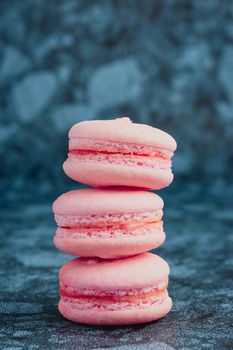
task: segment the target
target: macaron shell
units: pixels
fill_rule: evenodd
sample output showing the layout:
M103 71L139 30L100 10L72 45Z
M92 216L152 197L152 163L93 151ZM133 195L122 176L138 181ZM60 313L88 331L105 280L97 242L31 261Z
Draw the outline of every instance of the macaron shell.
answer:
M165 132L161 130L148 125L142 124L132 123L129 118L118 118L114 120L106 120L84 121L76 124L70 129L69 136L70 138L74 137L78 137L109 140L114 141L123 142L127 142L136 143L144 145L149 145L163 148L174 151L176 148L176 142L172 136Z
M156 169L144 167L108 164L99 162L90 162L72 161L68 158L63 164L63 168L66 175L73 179L82 183L96 187L107 186L126 186L147 189L159 190L170 185L173 180L173 175L170 169Z
M102 290L108 290L154 286L164 281L169 274L169 267L165 260L158 256L151 253L146 253L121 259L105 260L97 258L81 258L75 259L67 263L60 269L59 278L62 283L70 286L74 289L78 289L82 288Z
M70 191L63 194L57 198L53 205L53 210L55 214L88 214L92 215L97 214L104 214L108 213L113 214L129 213L151 211L162 209L164 204L162 198L151 192L147 192L139 190L131 190L124 188L108 188L104 189L86 189ZM91 176L95 177L95 173Z
M139 236L115 238L99 238L77 239L60 237L57 234L54 238L54 243L56 247L64 253L76 256L85 257L98 257L106 259L120 258L145 252L158 247L158 246L162 245L165 239L165 234L162 230L158 230L158 231L143 235Z
M172 301L169 296L160 303L152 305L146 308L140 308L112 311L108 311L86 310L82 310L74 308L70 305L65 304L61 299L59 302L58 307L61 314L66 318L74 322L79 323L89 324L103 326L109 326L137 324L149 322L157 320L165 316L171 309L172 305Z

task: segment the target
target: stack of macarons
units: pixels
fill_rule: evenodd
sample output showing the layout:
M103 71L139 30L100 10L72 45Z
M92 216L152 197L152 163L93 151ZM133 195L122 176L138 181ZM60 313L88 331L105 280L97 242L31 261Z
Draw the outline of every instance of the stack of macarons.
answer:
M167 186L172 182L171 159L176 148L176 142L169 134L147 125L132 123L128 117L112 120L85 121L74 125L69 132L69 153L63 167L66 174L73 179L82 183L93 186L92 188L70 191L57 198L53 205L55 220L58 226L54 241L55 246L63 252L78 257L64 265L59 271L60 293L59 310L64 317L78 323L101 325L123 325L149 322L163 317L170 311L172 303L167 291L169 270L168 264L160 257L147 251L158 247L165 241L165 234L163 230L163 199L149 190L157 190Z

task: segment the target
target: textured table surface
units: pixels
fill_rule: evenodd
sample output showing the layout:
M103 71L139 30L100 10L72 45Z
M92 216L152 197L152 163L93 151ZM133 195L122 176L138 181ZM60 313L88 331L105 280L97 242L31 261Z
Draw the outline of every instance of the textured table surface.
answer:
M53 197L35 202L36 197L11 200L11 203L1 208L1 247L0 298L0 349L18 349L100 349L104 348L121 349L156 349L160 350L179 349L233 349L233 321L232 317L233 285L233 258L232 254L233 236L233 205L233 189L218 183L209 188L195 184L183 186L180 192L178 187L161 193L166 202L164 219L167 239L164 245L157 252L168 261L171 267L170 292L174 302L173 308L169 315L160 321L141 326L118 328L97 328L74 324L62 318L57 310L58 294L58 269L69 257L57 251L52 244L52 239L55 229L50 207Z

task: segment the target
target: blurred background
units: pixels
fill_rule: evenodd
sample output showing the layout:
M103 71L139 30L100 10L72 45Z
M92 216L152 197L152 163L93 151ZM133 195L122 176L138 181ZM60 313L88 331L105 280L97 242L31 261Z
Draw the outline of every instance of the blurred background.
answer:
M221 0L204 1L200 0L112 1L73 0L65 1L30 0L18 1L0 1L0 124L1 190L14 193L36 190L38 194L63 191L77 185L65 176L61 167L67 152L67 132L73 124L82 120L105 119L129 115L134 122L148 123L171 133L179 143L174 162L177 185L184 180L201 182L216 179L218 183L227 182L232 178L233 158L233 13L232 2Z

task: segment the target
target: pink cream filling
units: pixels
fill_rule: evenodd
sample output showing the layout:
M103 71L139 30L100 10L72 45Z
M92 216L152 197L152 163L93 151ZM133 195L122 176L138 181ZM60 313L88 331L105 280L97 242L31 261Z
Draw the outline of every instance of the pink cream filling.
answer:
M82 150L112 153L133 154L137 155L154 156L159 156L165 159L170 159L174 153L172 151L157 147L153 146L146 145L142 145L131 143L123 143L119 142L94 139L82 138L71 138L69 141L69 150Z
M111 141L95 140L84 138L71 138L69 142L69 160L89 161L101 162L111 164L118 164L130 166L137 166L141 167L157 168L166 170L171 168L171 159L173 155L172 151L153 146L141 145L130 143L122 143Z
M146 224L130 225L126 227L121 227L113 228L115 227L103 228L74 228L58 227L56 234L59 238L70 239L74 239L97 238L118 238L128 236L140 236L150 234L156 234L154 233L163 230L163 224L162 220L157 222L149 223Z
M68 304L75 308L82 310L106 310L110 311L134 308L144 308L156 304L162 303L163 301L168 295L167 291L168 279L167 279L163 282L162 282L156 286L151 287L128 289L118 289L114 290L100 291L92 289L73 289L61 283L60 284L61 303Z
M146 223L150 223L160 221L163 215L163 211L161 208L160 210L139 212L135 213L108 214L104 214L100 215L99 214L77 215L59 214L55 214L55 220L59 227L72 228L76 227L80 228L82 227L91 228L95 228L102 227L100 228L114 227L112 226L118 227L127 226L130 224L132 225Z

